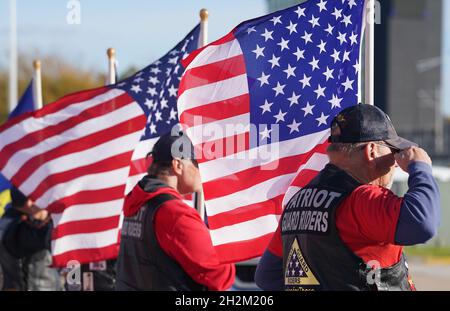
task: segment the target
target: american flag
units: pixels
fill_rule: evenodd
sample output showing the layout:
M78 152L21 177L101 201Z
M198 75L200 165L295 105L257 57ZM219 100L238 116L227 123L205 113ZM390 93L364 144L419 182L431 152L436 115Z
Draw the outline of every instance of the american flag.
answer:
M309 0L299 5L262 17L244 22L226 36L200 50L194 52L182 62L187 67L180 85L178 105L180 119L201 156L200 168L204 190L207 215L213 242L223 262L236 262L261 255L277 226L282 210L284 196L290 185L300 187L309 181L324 167L328 160L325 153L330 124L334 116L347 107L358 103L361 34L363 25L364 0Z
M35 201L36 206L48 209L52 214L54 229L52 233L53 265L64 266L71 260L76 260L83 264L118 257L120 221L124 195L147 170L145 157L159 136L169 131L178 121L176 108L177 92L183 70L180 60L198 47L200 27L196 26L174 49L163 57L135 75L115 85L68 95L36 112L27 114L12 120L0 128L0 168L2 173L25 194Z

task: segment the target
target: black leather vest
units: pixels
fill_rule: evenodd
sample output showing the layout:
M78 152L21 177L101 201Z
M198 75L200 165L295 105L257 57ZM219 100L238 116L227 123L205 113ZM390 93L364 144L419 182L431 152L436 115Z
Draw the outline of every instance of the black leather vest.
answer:
M392 267L374 269L372 268L380 265L375 262L365 262L348 248L341 239L336 227L335 215L340 203L360 185L356 180L334 165L328 164L310 183L295 194L288 203L282 215L281 223L283 246L283 274L286 290L412 290L408 280L408 270L404 254L400 261Z
M134 217L125 217L122 229L120 249L117 264L117 290L144 290L177 291L206 290L206 288L192 280L192 279L175 260L168 256L161 248L157 240L154 228L154 218L155 214L161 205L168 201L177 199L168 194L161 194L148 201Z

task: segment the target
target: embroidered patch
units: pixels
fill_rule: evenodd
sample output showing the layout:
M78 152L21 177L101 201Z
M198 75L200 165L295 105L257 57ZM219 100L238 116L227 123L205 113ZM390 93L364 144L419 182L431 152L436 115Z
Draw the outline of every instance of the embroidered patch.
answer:
M298 243L297 238L295 238L290 250L286 264L285 271L285 284L287 288L291 287L314 286L320 285L320 284L308 265L302 253Z

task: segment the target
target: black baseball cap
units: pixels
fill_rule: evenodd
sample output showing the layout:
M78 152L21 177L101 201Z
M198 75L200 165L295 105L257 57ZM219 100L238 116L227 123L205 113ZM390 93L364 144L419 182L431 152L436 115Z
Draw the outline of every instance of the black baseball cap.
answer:
M161 136L159 140L155 144L152 151L146 156L152 156L154 163L171 162L174 158L195 160L195 156L194 147L191 141L184 132L178 131L174 133L170 132Z
M389 116L376 106L364 104L359 104L345 109L335 117L331 124L331 135L328 141L331 143L354 143L378 141L384 141L390 147L397 150L403 150L413 146L418 146L417 144L398 136L396 131Z

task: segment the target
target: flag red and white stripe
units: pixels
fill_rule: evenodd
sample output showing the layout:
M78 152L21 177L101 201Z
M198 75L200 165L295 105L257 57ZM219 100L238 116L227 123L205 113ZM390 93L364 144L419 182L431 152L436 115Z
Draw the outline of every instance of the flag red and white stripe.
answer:
M62 266L71 260L77 260L82 263L117 257L119 234L119 223L122 207L126 182L129 172L132 155L145 127L146 119L141 107L123 90L106 87L70 95L38 111L18 118L0 128L0 165L3 174L32 199L38 207L49 209L55 226L52 235L52 250L55 266Z

